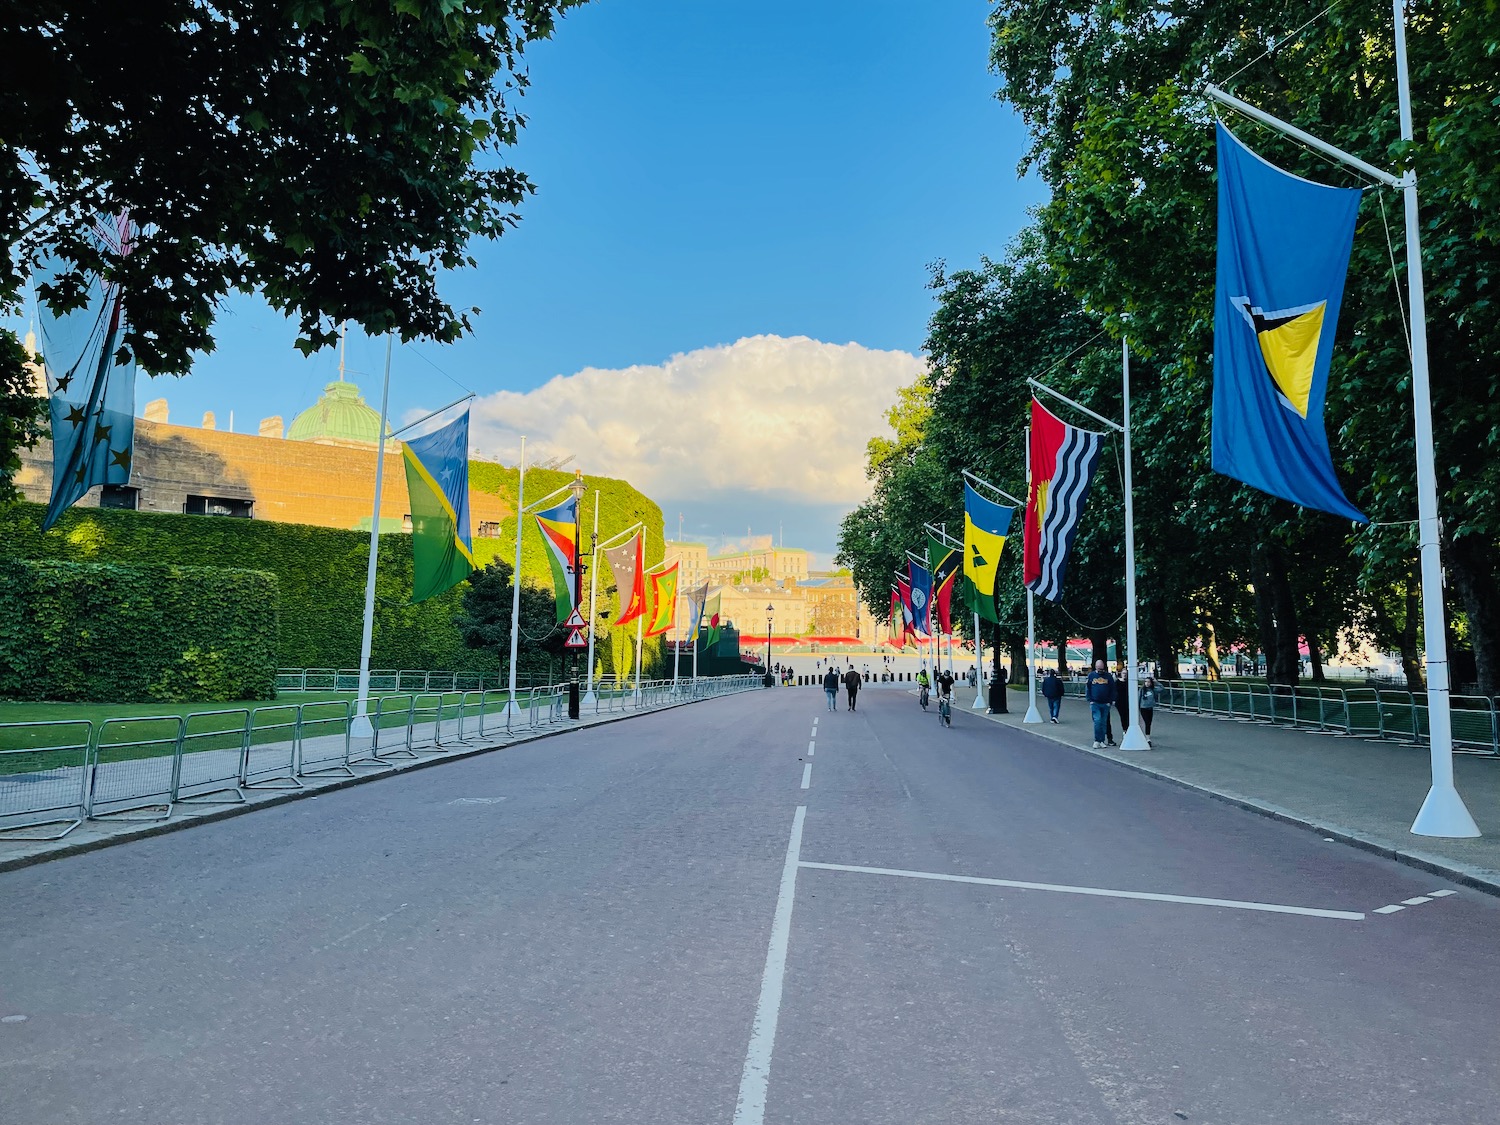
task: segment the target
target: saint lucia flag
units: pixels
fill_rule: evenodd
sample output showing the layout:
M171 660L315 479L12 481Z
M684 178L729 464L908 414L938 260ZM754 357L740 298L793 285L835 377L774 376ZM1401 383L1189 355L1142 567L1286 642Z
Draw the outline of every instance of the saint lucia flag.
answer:
M547 557L553 578L557 620L558 625L565 623L573 613L576 588L575 562L578 539L578 500L570 497L563 502L551 508L536 513L535 517L547 552Z
M1214 346L1212 469L1277 497L1364 523L1367 519L1345 498L1334 470L1322 420L1335 331L1362 192L1312 183L1279 170L1242 145L1219 124L1218 235Z
M458 418L437 430L403 443L402 450L412 516L413 602L419 602L452 588L474 569L468 502L468 444L469 412L467 407Z
M964 483L965 519L963 556L963 572L972 608L988 621L999 623L994 601L998 565L1015 509L989 501L970 485Z
M1033 398L1030 443L1030 481L1024 527L1023 581L1028 589L1052 602L1060 602L1066 565L1089 490L1092 475L1099 456L1103 435L1064 424Z

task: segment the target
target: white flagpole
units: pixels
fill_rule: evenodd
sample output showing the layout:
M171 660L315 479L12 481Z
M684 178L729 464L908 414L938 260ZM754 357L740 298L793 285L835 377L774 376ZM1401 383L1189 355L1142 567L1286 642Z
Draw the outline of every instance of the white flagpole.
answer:
M1029 587L1026 592L1027 610L1027 625L1026 648L1029 699L1026 713L1022 721L1026 724L1039 724L1043 722L1037 707L1035 664L1036 647L1034 633L1034 593ZM1030 442L1031 429L1029 425L1026 429L1026 475L1029 490L1031 481ZM1023 509L1023 534L1025 514Z
M1411 828L1411 833L1435 837L1470 838L1482 835L1454 784L1449 671L1444 623L1443 576L1439 544L1440 520L1436 482L1423 273L1421 253L1416 172L1408 169L1403 185L1411 331L1419 535L1431 764L1431 788ZM1395 46L1401 138L1408 142L1414 139L1405 35L1404 0L1394 0Z
M600 491L596 489L590 559L590 611L588 621L589 634L587 655L586 692L581 703L592 705L598 704L594 686L595 628L595 607L597 592L598 564L598 528Z
M642 614L636 617L637 625L635 671L633 694L638 706L640 697L642 667L643 621L646 605L642 606ZM649 577L645 563L645 556L646 530L644 525L641 530L642 541L641 560L643 587L643 603L645 599L645 584Z
M1128 339L1122 336L1122 374L1124 426L1123 431L1124 459L1124 503L1126 562L1127 658L1127 683L1130 723L1122 733L1120 750L1143 750L1151 748L1142 730L1139 709L1139 683L1137 633L1136 568L1133 516L1130 379Z
M523 712L517 702L517 672L516 665L518 652L522 535L525 514L524 491L525 461L525 435L521 438L516 517L514 564L512 578L513 591L510 627L509 670L509 698L504 712L508 715L518 716Z
M694 646L693 655L693 678L695 685L699 677L698 668L698 650L700 646L700 639L703 623L703 619L706 609L707 587L704 587L704 600L697 613L697 624L694 630L693 642Z
M365 591L359 678L355 713L352 717L350 731L354 737L373 737L373 727L367 713L373 629L373 617L379 540L385 442L387 422L392 349L392 336L387 332L387 347L378 435L372 522Z
M987 706L983 654L983 644L980 623L980 616L976 609L974 613L974 629L976 672L976 698L972 708L975 712L985 710Z
M680 605L681 599L680 592L674 588L673 624L674 659L673 664L673 691L675 696L679 683L680 639ZM679 583L681 576L680 563L679 561L678 578Z

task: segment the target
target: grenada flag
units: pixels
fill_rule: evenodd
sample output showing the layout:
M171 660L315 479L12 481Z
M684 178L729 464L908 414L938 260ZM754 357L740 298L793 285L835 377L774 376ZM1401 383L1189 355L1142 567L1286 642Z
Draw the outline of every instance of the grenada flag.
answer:
M1033 397L1030 442L1030 478L1024 529L1023 583L1036 594L1054 602L1060 601L1067 560L1075 537L1102 443L1102 434L1067 425L1053 415Z
M652 605L649 620L644 632L644 636L655 636L664 633L673 626L676 610L679 563L674 561L671 565L662 570L648 575L651 585Z
M1245 147L1221 123L1218 127L1218 238L1215 303L1212 468L1264 492L1362 523L1368 519L1347 500L1336 476L1324 426L1323 412L1336 327L1361 198L1361 189L1326 187L1283 172Z

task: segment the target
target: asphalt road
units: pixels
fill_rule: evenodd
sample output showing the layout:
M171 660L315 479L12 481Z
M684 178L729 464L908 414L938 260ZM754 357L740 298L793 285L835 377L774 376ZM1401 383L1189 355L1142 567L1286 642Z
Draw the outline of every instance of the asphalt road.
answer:
M0 875L0 1122L413 1122L846 1125L945 1123L1490 1123L1500 1116L1500 902L960 712L950 731L901 691L867 690L856 713L827 714L821 691L790 689L720 700L555 738L195 829ZM1441 890L1455 891L1386 915L1374 910Z

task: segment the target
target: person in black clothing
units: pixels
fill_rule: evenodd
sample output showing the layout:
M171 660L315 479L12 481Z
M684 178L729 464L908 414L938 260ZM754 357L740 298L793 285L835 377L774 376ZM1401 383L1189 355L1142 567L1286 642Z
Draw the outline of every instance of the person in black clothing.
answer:
M955 682L955 678L950 670L945 668L938 674L937 679L940 695L944 697L951 697L953 687Z
M1054 724L1059 724L1060 705L1064 695L1064 686L1062 680L1055 673L1053 669L1048 668L1045 673L1041 687L1042 694L1047 702L1050 721Z
M837 693L840 682L840 675L830 665L822 680L826 696L829 711L837 711L836 705Z
M1130 704L1128 680L1122 670L1117 670L1114 676L1115 682L1115 693L1114 704L1121 721L1122 739L1130 724Z
M856 710L857 694L862 681L860 675L850 666L843 679L847 690L848 702L848 709L852 712Z

